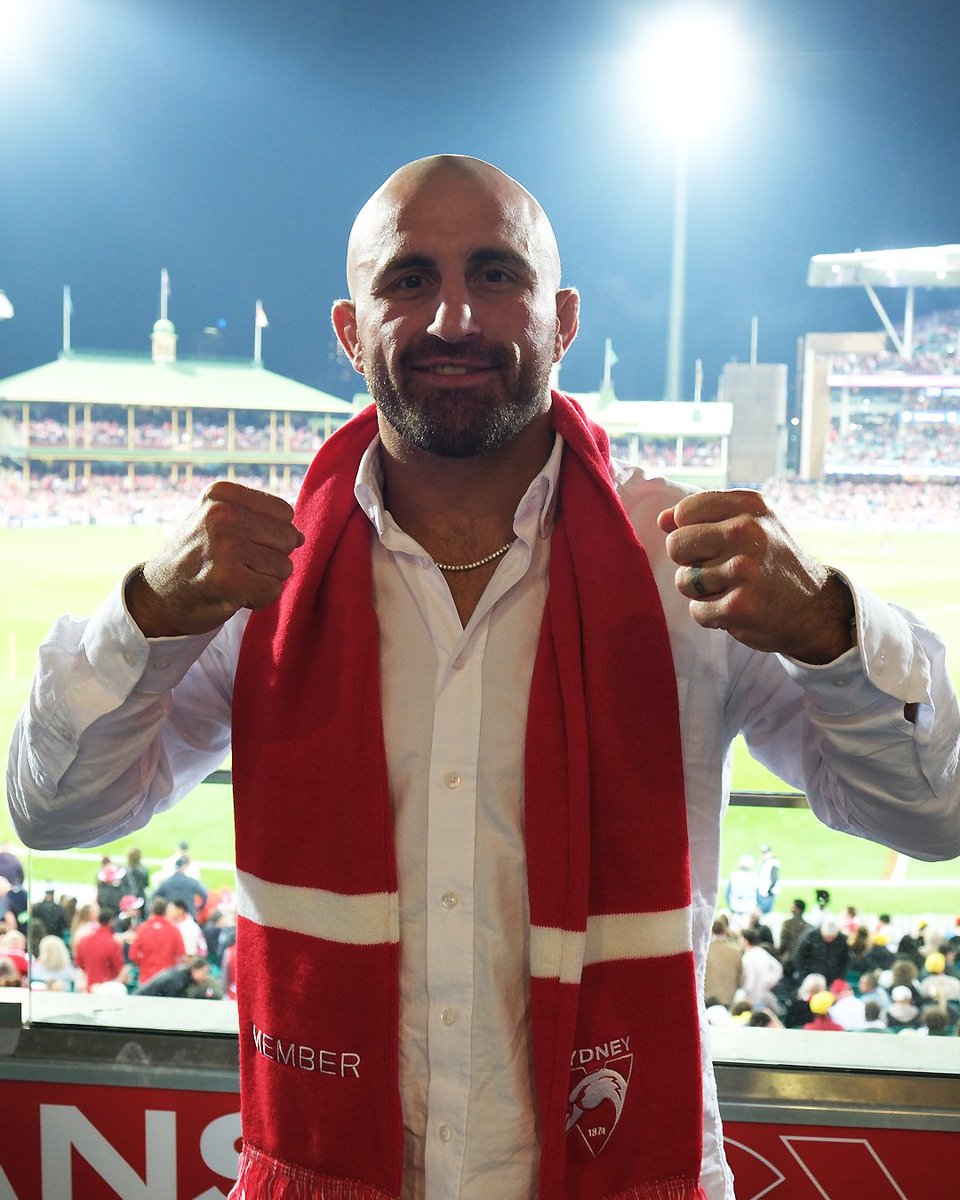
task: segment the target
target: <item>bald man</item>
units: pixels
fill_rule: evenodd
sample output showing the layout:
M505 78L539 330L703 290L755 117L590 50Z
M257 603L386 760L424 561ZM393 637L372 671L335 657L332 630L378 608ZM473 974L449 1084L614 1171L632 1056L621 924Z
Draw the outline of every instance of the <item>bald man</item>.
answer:
M579 296L563 283L555 236L540 204L512 178L476 159L442 155L403 166L364 204L348 240L348 298L333 305L334 330L375 404L327 441L312 464L297 506L226 481L211 485L181 532L131 574L89 622L60 621L41 650L42 666L14 739L8 795L19 836L38 848L87 844L132 832L220 763L233 735L238 866L241 1074L244 1139L236 1197L270 1196L278 1179L303 1194L381 1198L662 1196L732 1200L708 1051L700 1048L702 969L717 897L720 821L728 796L730 742L737 733L831 825L931 860L960 853L956 747L960 723L939 640L911 614L892 608L802 551L756 492L694 493L610 459L605 437L548 379L577 334Z

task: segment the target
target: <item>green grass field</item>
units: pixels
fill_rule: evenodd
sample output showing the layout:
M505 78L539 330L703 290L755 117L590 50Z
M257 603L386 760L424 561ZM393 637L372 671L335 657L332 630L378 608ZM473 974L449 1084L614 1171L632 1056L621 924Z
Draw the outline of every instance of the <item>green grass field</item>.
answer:
M0 742L6 748L19 709L28 691L36 648L56 616L63 611L86 616L130 565L150 555L165 535L160 527L75 527L64 529L0 530ZM837 904L855 903L862 911L890 910L904 914L960 911L960 860L937 864L909 863L903 880L890 882L891 854L865 841L826 830L805 810L733 807L725 824L722 869L726 875L742 852L755 854L762 841L773 844L782 860L788 894L812 898L815 886L831 887ZM916 611L944 636L954 678L960 682L960 567L955 551L956 534L812 528L797 531L803 542L822 559L842 567L887 598ZM182 838L189 841L194 857L206 863L230 863L234 849L229 787L206 784L141 831L105 849L122 854L137 844L148 860L165 858ZM32 855L33 879L51 878L66 884L91 884L95 873L95 851L83 857ZM737 746L733 787L740 791L781 791L784 787ZM214 887L231 881L232 872L206 867L203 876ZM5 803L0 811L0 839L12 836Z

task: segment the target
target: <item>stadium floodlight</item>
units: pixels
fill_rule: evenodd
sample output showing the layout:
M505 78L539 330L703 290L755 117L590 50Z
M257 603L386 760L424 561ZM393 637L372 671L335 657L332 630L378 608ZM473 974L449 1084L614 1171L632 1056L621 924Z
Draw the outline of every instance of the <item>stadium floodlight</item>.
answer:
M18 82L21 77L29 77L33 66L33 49L31 45L43 15L35 12L36 5L35 0L0 0L0 83Z
M902 358L911 359L913 349L914 288L918 287L929 288L960 288L960 244L949 244L940 246L814 255L809 262L807 284L812 287L844 287L863 286L887 333ZM903 337L896 331L875 291L876 287L905 288L906 293Z
M648 30L641 59L641 76L647 107L662 128L677 141L688 142L715 122L731 96L735 79L734 65L740 54L740 44L730 25L716 10L694 8L670 16Z
M671 16L648 31L639 65L646 106L674 142L675 154L673 226L670 297L664 399L675 402L681 399L681 386L685 294L688 159L692 140L714 123L730 96L735 78L734 64L741 51L732 29L714 9L690 9Z

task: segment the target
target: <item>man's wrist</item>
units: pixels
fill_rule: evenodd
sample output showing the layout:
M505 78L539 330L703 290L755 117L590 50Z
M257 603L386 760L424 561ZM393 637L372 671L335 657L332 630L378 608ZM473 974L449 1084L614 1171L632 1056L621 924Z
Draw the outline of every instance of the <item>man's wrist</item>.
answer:
M179 632L169 629L166 614L160 611L155 594L145 577L144 571L145 563L140 563L132 570L125 581L123 592L124 604L128 614L146 638L180 636Z
M811 638L809 644L791 654L797 661L811 665L822 666L834 661L853 647L856 643L855 606L852 593L845 579L834 567L825 566L826 577L815 618L816 638Z

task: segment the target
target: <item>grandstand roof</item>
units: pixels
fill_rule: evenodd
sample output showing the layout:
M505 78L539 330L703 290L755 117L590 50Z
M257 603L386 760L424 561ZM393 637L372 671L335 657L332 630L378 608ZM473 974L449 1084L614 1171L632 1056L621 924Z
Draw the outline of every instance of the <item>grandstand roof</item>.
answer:
M154 363L149 357L65 351L54 361L0 380L0 401L39 403L52 402L168 408L266 410L351 416L353 409L349 402L275 373L252 361L196 360L183 359L166 363Z
M850 286L952 288L960 286L960 244L950 244L941 246L816 255L809 262L807 284L813 287L846 287Z

